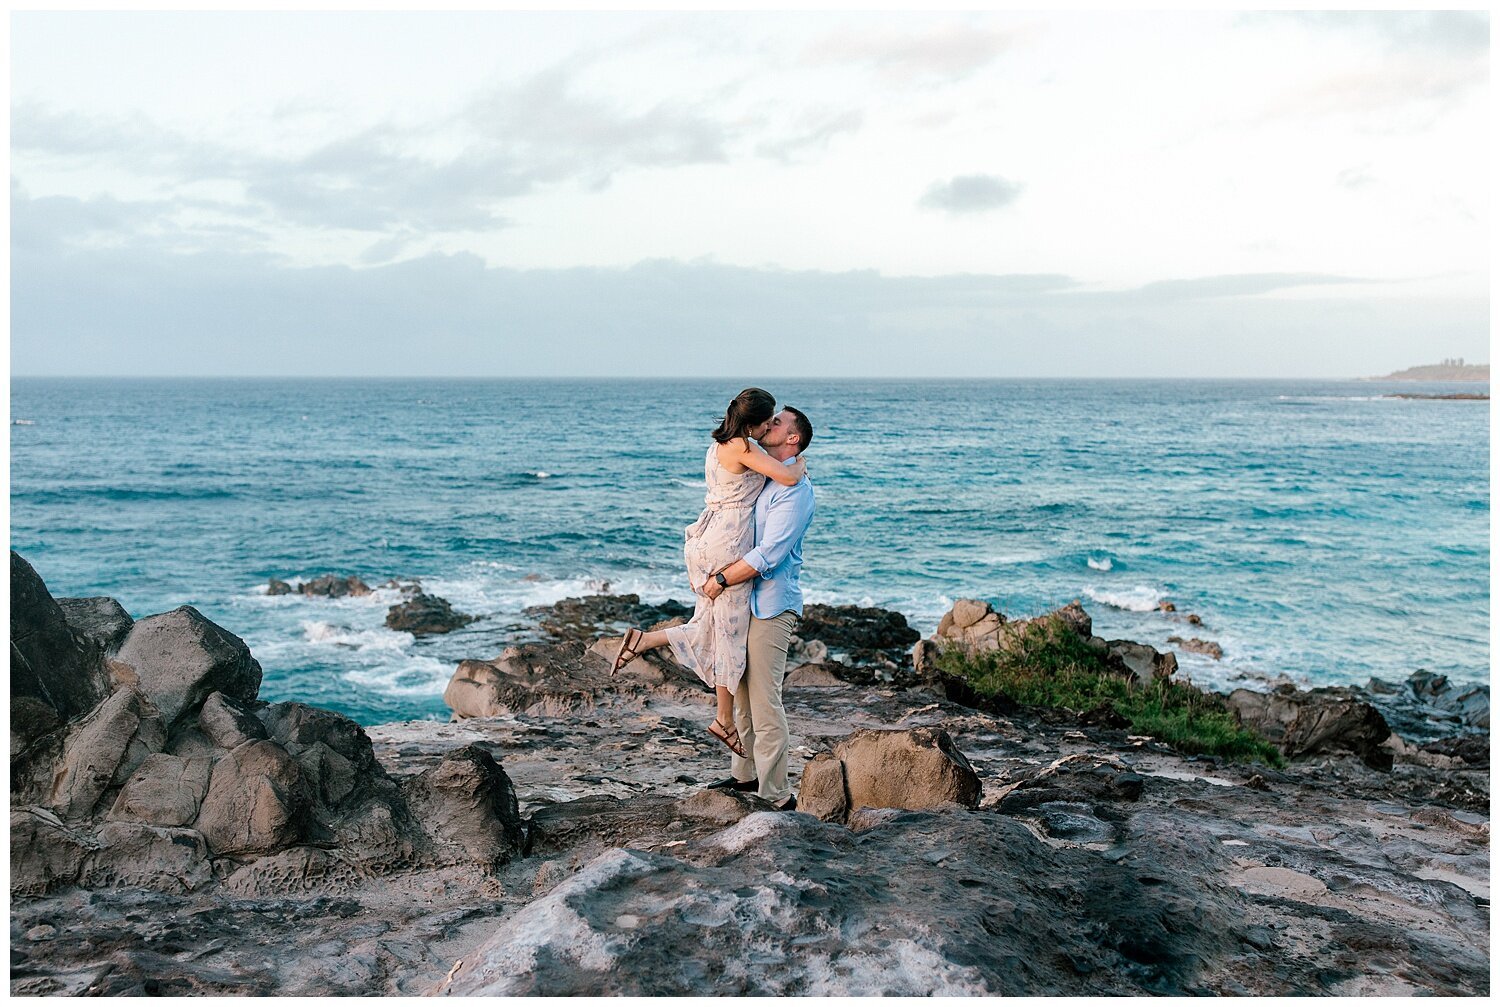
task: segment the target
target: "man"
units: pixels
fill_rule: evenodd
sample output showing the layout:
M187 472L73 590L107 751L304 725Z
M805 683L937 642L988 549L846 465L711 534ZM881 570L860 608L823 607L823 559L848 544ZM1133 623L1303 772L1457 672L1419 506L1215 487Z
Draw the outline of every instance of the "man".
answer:
M795 810L796 802L787 780L789 733L781 696L790 640L803 611L800 578L803 539L814 514L814 493L807 476L788 488L769 480L754 506L755 545L749 553L722 569L703 589L713 599L729 586L753 580L746 670L734 699L736 729L749 758L731 757L732 777L713 786L755 793L782 810ZM797 457L812 441L813 429L805 414L788 405L772 418L770 429L759 442L769 455L785 463Z

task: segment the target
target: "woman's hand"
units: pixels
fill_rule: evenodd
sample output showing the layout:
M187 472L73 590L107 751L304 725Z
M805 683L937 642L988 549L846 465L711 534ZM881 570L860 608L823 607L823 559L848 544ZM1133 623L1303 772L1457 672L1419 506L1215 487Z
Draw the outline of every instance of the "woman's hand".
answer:
M703 587L703 594L711 600L716 599L726 589L720 585L716 579L710 578Z
M805 458L799 454L793 463L786 466L788 472L794 475L798 482L805 475L807 467Z

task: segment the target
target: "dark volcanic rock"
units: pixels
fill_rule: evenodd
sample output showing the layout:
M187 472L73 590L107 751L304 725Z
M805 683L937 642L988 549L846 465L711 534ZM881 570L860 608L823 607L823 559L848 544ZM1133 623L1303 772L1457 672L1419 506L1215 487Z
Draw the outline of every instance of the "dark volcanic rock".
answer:
M526 825L521 818L514 788L504 771L487 751L474 744L446 754L438 765L405 782L402 788L414 815L436 842L450 844L463 852L462 862L479 864L487 870L497 869L519 854L525 846Z
M274 578L270 578L268 582L266 594L272 596L288 595L296 592L290 583Z
M64 598L56 600L65 615L69 627L76 634L92 643L106 654L113 654L123 642L135 621L115 599L106 597L89 597L85 598Z
M617 595L593 595L565 599L553 604L526 608L525 614L536 619L543 630L556 640L591 643L596 637L621 634L626 628L645 628L675 619L687 619L692 615L693 607L670 599L660 604L645 603L635 594Z
M108 798L111 803L114 795L139 764L150 754L161 751L166 742L166 730L155 708L137 690L126 688L116 693L69 729L60 759L54 767L51 792L46 802L64 819L89 818Z
M1420 746L1423 751L1459 759L1468 764L1477 767L1488 766L1490 761L1490 738L1488 733L1448 737L1435 740Z
M1392 732L1377 709L1360 698L1356 691L1338 688L1316 689L1304 692L1288 685L1269 693L1238 689L1227 697L1226 704L1245 725L1272 741L1289 758L1341 752L1351 752L1374 769L1389 770L1393 762L1392 752L1383 746Z
M30 564L12 550L11 555L11 656L12 740L32 740L61 722L88 712L108 694L110 685L97 647L71 631L64 612ZM53 718L49 721L43 709L52 711Z
M849 605L831 605L812 604L806 605L796 633L803 639L821 641L834 651L842 651L848 655L850 663L868 662L874 654L900 663L906 659L913 644L920 640L920 634L909 626L904 615L895 611Z
M251 741L235 749L215 764L196 824L214 856L267 853L292 844L301 837L313 794L296 761L279 745L270 741Z
M395 630L409 632L416 636L432 635L450 632L476 620L476 617L456 612L445 599L423 593L417 593L409 599L391 607L384 622L387 627Z
M261 682L261 667L240 638L211 622L190 606L183 606L166 613L150 616L135 623L113 660L112 668L123 669L122 677L134 677L141 692L158 708L169 730L193 717L210 694L216 691L241 700L254 700Z
M1167 643L1175 643L1185 652L1202 654L1216 660L1221 660L1223 656L1222 647L1217 642L1203 640L1195 637L1186 639L1176 635L1167 637Z
M533 813L530 853L534 855L560 851L587 843L621 845L647 837L669 837L674 841L707 834L739 820L754 811L768 809L768 805L754 796L723 790L704 790L681 799L653 796L622 799L605 796L592 796L544 807Z
M371 588L356 576L339 577L328 573L298 585L297 590L300 594L336 598L348 596L364 596L372 593Z

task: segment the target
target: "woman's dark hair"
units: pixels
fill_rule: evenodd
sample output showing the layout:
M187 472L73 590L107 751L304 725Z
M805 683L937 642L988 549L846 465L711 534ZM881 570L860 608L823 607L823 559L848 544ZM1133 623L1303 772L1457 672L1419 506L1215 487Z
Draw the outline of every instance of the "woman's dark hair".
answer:
M712 433L713 439L720 445L736 438L748 438L749 430L769 420L775 412L775 399L769 392L752 386L742 391L732 400L724 417Z

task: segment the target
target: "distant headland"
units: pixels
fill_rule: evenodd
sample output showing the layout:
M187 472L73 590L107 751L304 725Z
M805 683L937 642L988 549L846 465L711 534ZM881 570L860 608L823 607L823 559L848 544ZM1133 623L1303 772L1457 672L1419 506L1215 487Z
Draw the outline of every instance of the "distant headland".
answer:
M1490 375L1489 364L1468 364L1461 357L1442 360L1439 364L1415 366L1373 379L1371 380L1448 381L1465 381L1488 382Z

